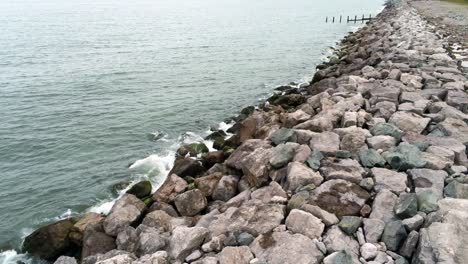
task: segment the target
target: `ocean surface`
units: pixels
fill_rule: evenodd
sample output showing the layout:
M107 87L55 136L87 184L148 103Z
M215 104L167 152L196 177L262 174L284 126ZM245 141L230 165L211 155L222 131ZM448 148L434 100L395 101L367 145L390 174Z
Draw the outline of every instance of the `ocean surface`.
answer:
M23 238L35 228L65 216L88 211L106 212L119 194L112 188L115 184L149 178L156 186L163 181L174 160L174 151L180 143L200 140L212 126L228 127L223 121L237 113L243 107L256 104L271 94L274 87L292 82L302 83L311 79L316 65L330 55L331 47L348 32L356 29L360 24L325 23L325 16L376 15L382 8L383 0L138 0L131 1L111 0L1 0L0 5L0 250L0 263L14 263L19 259L35 262L17 253Z

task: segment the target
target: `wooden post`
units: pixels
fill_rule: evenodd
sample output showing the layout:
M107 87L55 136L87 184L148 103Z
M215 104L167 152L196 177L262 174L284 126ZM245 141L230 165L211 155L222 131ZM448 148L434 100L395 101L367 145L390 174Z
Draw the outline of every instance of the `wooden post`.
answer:
M340 24L342 21L342 15L340 15Z
M357 21L357 16L356 14L354 21L355 24Z
M364 23L364 13L362 16L361 22Z
M326 23L328 23L328 15L326 18Z
M349 23L349 16L347 16L347 23Z
M335 17L333 17L333 23L335 23Z
M371 21L372 17L370 13L369 16L369 21Z

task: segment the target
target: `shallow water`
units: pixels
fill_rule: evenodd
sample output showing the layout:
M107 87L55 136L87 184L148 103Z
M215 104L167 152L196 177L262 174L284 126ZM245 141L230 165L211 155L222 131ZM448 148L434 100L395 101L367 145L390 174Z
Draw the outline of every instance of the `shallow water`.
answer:
M137 0L133 1L99 0L60 1L56 0L7 0L0 2L0 151L0 248L18 248L22 238L36 227L52 221L63 214L95 209L116 196L111 187L114 183L148 177L155 183L161 182L172 164L174 148L183 140L191 141L245 106L254 104L271 93L273 86L309 80L313 74L314 66L330 52L329 47L357 26L353 24L324 24L325 16L375 14L381 9L384 0L256 0ZM127 167L137 160L140 166ZM155 142L153 133L161 135Z

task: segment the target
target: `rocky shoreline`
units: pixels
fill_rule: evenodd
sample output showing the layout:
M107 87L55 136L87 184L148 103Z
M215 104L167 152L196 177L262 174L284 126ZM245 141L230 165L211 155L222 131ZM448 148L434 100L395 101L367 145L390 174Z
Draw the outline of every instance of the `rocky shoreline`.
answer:
M139 182L117 201L107 216L89 213L79 218L70 218L39 228L25 239L24 251L59 264L85 263L116 264L126 263L145 264L182 263L206 264L365 263L468 263L468 180L467 172L468 116L468 80L444 48L444 42L405 0L397 3L389 3L382 13L365 27L346 37L330 61L320 66L310 85L277 88L277 93L260 106L243 109L230 131L233 135L228 137L223 131L215 131L209 137L217 151L210 151L202 143L181 146L173 168L163 185L153 194L149 182Z

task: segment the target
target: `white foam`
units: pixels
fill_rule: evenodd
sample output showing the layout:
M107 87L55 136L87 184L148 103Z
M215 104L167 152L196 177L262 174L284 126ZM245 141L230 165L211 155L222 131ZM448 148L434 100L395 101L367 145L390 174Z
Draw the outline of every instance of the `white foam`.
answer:
M34 260L30 258L27 254L19 254L14 250L6 250L8 251L0 252L0 264L10 264L23 263L30 264L34 263L36 264L43 263L47 263L44 261L38 260Z

